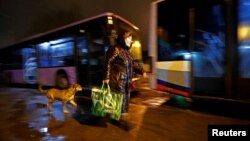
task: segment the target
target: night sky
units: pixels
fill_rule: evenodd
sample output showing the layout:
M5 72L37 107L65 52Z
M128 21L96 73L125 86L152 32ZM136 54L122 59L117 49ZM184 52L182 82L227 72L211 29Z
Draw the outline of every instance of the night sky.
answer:
M0 48L13 43L17 42L21 39L55 28L65 25L105 12L112 12L121 16L125 18L131 22L135 25L140 28L140 33L142 42L142 46L143 50L147 49L148 39L149 15L150 3L155 0L0 0Z

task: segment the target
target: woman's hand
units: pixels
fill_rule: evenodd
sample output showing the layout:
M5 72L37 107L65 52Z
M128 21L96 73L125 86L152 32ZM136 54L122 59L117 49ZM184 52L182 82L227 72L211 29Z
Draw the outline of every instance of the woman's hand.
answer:
M109 84L109 79L105 79L107 80L103 80L103 83Z
M142 76L145 78L146 76L147 78L147 73L145 71Z

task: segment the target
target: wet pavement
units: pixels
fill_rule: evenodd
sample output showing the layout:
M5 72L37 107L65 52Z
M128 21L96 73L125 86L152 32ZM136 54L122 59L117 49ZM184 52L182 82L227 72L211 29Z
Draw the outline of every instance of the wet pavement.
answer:
M207 141L207 126L210 124L250 124L250 120L209 114L209 113L193 111L189 109L178 108L164 104L169 100L170 95L145 88L137 89L136 94L132 95L129 114L124 119L128 122L115 123L106 118L101 118L93 116L90 113L91 101L89 97L83 95L75 97L78 107L75 112L69 104L68 106L70 113L65 115L62 111L62 106L60 102L55 102L53 105L54 110L50 113L48 112L46 107L47 99L45 95L41 94L35 89L13 88L7 87L9 88L0 88L0 114L0 141L73 141L153 141Z

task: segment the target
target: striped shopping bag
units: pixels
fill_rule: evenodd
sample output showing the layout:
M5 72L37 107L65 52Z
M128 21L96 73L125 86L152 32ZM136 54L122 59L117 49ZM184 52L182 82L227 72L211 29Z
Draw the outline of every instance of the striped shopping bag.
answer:
M108 114L112 119L119 120L121 115L121 110L122 106L123 96L121 93L116 92L112 92L110 88L109 84L107 84L103 83L101 87L95 87L91 89L91 94L92 102L91 113L96 116L99 116L104 117Z

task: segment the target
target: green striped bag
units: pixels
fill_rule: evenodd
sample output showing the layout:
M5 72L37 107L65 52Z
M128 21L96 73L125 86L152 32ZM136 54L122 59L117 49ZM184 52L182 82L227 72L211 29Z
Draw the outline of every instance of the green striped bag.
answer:
M91 89L92 105L91 111L93 115L98 116L105 117L108 113L112 119L119 120L121 115L121 111L122 105L123 96L122 94L113 92L110 90L110 86L107 84L103 83L101 88L95 87ZM106 85L108 86L105 86Z

